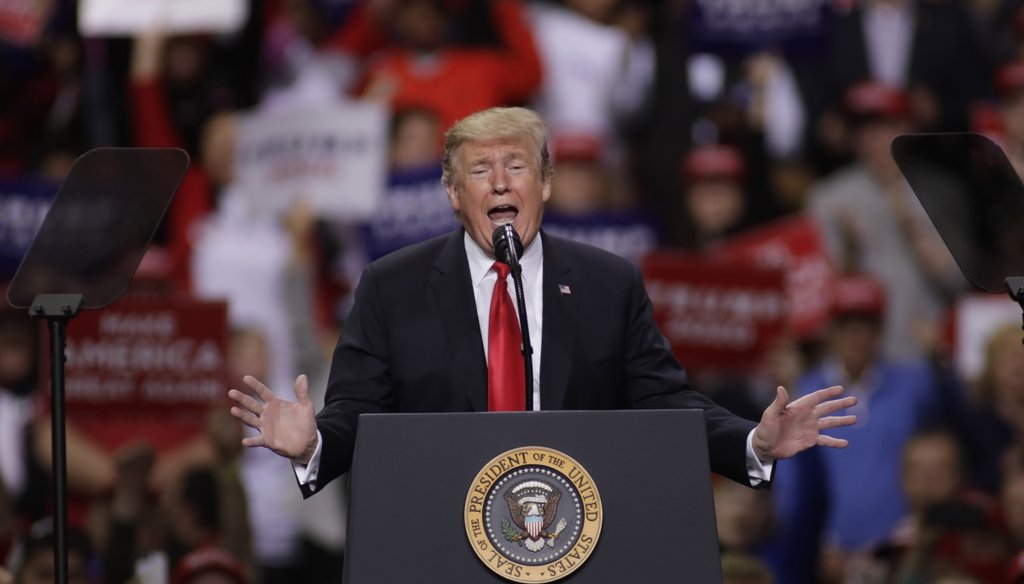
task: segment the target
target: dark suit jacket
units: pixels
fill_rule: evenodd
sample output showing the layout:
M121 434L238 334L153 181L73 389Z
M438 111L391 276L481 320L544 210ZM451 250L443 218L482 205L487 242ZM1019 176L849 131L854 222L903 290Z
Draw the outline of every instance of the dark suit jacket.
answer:
M934 2L917 0L914 4L915 22L907 76L909 86L919 84L928 88L940 102L941 111L937 127L920 129L932 131L963 131L968 125L968 109L972 102L986 97L993 74L990 51L981 35L981 29L965 6L956 2ZM869 79L869 65L864 28L864 9L857 6L838 20L832 39L831 58L824 73L830 83L828 100L832 104L840 103L844 93L852 84Z
M351 316L345 323L333 358L324 407L316 419L324 440L317 482L323 484L348 470L352 457L359 413L373 412L442 412L487 411L487 370L462 232L457 232L408 247L368 265L358 286ZM746 467L746 437L756 424L730 414L690 388L685 374L655 324L639 270L630 262L596 248L543 234L543 322L540 375L541 406L545 409L598 410L615 409L702 408L707 422L712 470L749 485ZM561 294L559 284L568 285L572 294Z

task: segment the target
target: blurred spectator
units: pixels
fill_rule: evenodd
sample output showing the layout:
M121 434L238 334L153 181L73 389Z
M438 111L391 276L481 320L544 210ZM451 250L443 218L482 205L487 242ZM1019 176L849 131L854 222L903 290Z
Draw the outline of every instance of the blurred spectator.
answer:
M443 134L438 117L430 110L422 108L408 108L396 112L391 118L389 150L389 172L387 185L368 230L367 254L370 261L410 244L450 232L459 226L441 183L441 143ZM348 265L349 281L353 290L364 265Z
M222 525L221 492L215 475L210 469L196 468L185 474L180 483L167 499L165 511L172 543L172 550L177 550L177 554L172 556L172 564L189 552L203 548L218 545Z
M206 108L188 123L191 129L185 130L175 123L167 91L167 83L175 83L169 79L177 77L181 83L188 85L199 83L200 69L208 65L209 54L203 52L204 43L201 39L182 40L175 45L176 51L167 51L168 41L162 32L156 31L136 38L133 43L130 81L131 97L131 124L134 145L142 147L181 147L194 155L202 142L202 164L191 164L178 190L165 221L164 232L158 241L167 247L170 253L172 278L182 290L189 290L189 263L192 252L194 231L199 221L213 209L216 191L230 179L231 158L224 155L233 151L233 118L223 117L206 125L209 112ZM200 141L200 127L204 127L203 136Z
M37 521L18 544L14 551L11 564L15 584L51 584L56 581L56 571L54 565L54 549L56 542L51 519ZM93 549L88 537L82 531L72 528L67 531L67 554L68 580L69 584L88 584L95 581Z
M745 80L748 91L746 112L749 125L764 135L764 148L773 160L791 160L803 154L808 112L793 70L782 56L768 52L753 54L745 63Z
M1000 501L1004 512L1007 527L1014 549L1020 551L1024 550L1024 473L1016 472L1007 476L1003 481L1000 495Z
M1024 166L1024 56L1004 65L998 70L995 80L995 85L999 95L998 110L999 131L1003 148L1019 172Z
M982 369L971 396L977 411L973 429L982 446L976 449L973 464L981 486L994 492L1005 478L1024 471L1024 348L1021 344L1021 331L1019 323L1008 323L992 332L986 341Z
M867 0L855 4L851 11L839 18L832 40L831 56L825 74L830 81L831 103L839 103L847 89L864 79L872 79L891 87L905 91L910 102L914 125L923 131L947 131L962 130L967 127L967 111L971 102L988 94L988 80L991 73L990 54L975 18L961 2L935 2L924 0Z
M28 431L33 415L34 392L37 380L38 361L37 354L39 344L37 323L19 311L5 307L0 309L0 477L4 491L9 495L12 507L17 498L39 496L30 492L29 436ZM34 507L38 510L37 505L23 501L23 506Z
M443 134L439 119L432 111L420 108L410 108L396 112L391 121L389 156L390 168L392 172L411 171L419 171L437 166L441 158L440 142Z
M726 141L740 143L750 140L750 154L774 161L793 161L805 154L805 140L810 112L804 92L806 81L798 77L796 63L780 53L765 49L739 58L732 55L719 55L708 53L696 53L688 56L686 73L697 110L691 131L696 144Z
M997 63L1024 57L1024 4L1019 0L971 0L972 7L979 20L984 26L985 32L990 35L993 45L992 50Z
M190 553L181 559L174 569L170 582L174 584L248 584L250 580L246 577L243 565L229 553L223 550L215 548L205 548Z
M261 217L248 214L238 185L229 185L223 193L216 212L207 218L199 233L193 258L193 280L196 293L202 297L227 299L229 308L229 320L234 327L248 329L246 344L263 345L262 350L255 347L232 357L246 356L246 370L232 364L231 385L239 387L242 373L271 380L270 386L289 387L298 371L310 372L311 363L322 364L325 358L318 340L321 332L309 315L313 309L312 294L316 246L314 226L316 218L304 203L296 201L284 217ZM245 485L260 485L260 489L248 489L250 518L253 532L253 554L264 584L296 581L302 578L304 566L299 508L302 496L295 487L295 478L282 468L276 456L264 449L247 449L242 457L241 476ZM265 355L264 359L255 358L256 353ZM321 522L334 519L322 516Z
M315 0L280 0L278 14L270 20L263 38L262 57L263 84L261 106L273 109L336 102L343 96L354 82L357 64L352 55L339 51L324 50L335 29L337 7L357 2L338 3Z
M552 154L558 169L552 180L552 192L546 208L556 214L565 215L587 215L613 207L614 193L614 180L603 161L603 144L600 138L595 135L585 134L575 135L564 134L553 138Z
M249 533L245 502L246 497L237 480L237 472L228 458L222 466L193 466L161 486L160 493L154 493L150 486L154 457L153 449L140 444L123 452L118 458L117 475L108 500L95 508L91 525L97 539L102 542L106 582L115 584L127 581L133 577L142 577L149 570L164 572L192 550L213 546L235 550L240 562L249 556ZM240 432L236 431L232 441L237 444L240 440Z
M10 551L13 545L16 533L15 516L15 507L12 498L3 484L3 480L2 472L0 472L0 566L2 566Z
M446 129L459 119L471 113L488 107L521 103L532 97L541 80L541 63L521 5L517 0L499 0L489 3L492 21L500 36L497 47L459 47L450 42L450 16L441 0L400 0L394 3L388 19L401 46L385 50L370 60L365 77L358 85L356 93L365 97L384 100L395 112L412 106L432 110L438 117L442 128Z
M963 451L956 437L948 431L932 430L916 434L904 447L902 483L912 513L895 533L889 545L900 552L890 554L891 558L900 561L895 565L903 582L937 581L941 578L957 575L978 577L981 581L1000 583L1009 550L995 499L969 488L966 482Z
M962 450L956 437L951 433L940 430L927 430L916 433L904 446L901 476L901 484L908 503L911 523L908 527L912 530L928 517L930 510L936 506L954 501L965 486L966 477Z
M723 584L774 584L776 581L767 565L758 560L754 557L740 553L727 552L722 554L721 558L723 578Z
M813 450L811 455L798 457L779 467L776 495L779 499L780 514L801 518L801 507L824 500L823 528L820 535L813 533L815 526L810 522L803 525L785 521L783 536L792 545L809 545L804 539L821 540L823 582L839 582L846 568L846 558L864 553L884 540L907 513L907 503L900 486L901 449L913 434L934 420L939 400L934 373L925 361L895 362L883 357L881 331L887 304L884 291L877 281L862 276L839 279L835 288L833 316L825 357L822 363L808 372L798 384L797 393L804 394L816 387L842 385L859 403L848 412L857 415L856 426L835 431L832 435L849 440L849 447L831 452Z
M614 0L568 0L562 5L544 0L535 0L530 7L530 18L543 64L544 76L535 104L537 110L545 119L554 142L565 136L587 135L606 145L601 161L606 163L621 158L619 150L619 128L627 121L634 118L650 98L649 94L653 84L655 62L653 42L642 32L642 26L633 27L635 36L615 24L623 12L633 12L632 17L644 20L645 5L640 2L625 3Z
M763 490L756 490L716 476L713 482L713 491L716 521L719 544L723 552L731 552L751 554L757 553L773 528L774 514L770 492Z
M902 577L905 582L918 582L945 581L944 578L969 578L973 581L998 584L1005 581L1005 574L1011 551L997 508L986 498L976 499L965 496L956 500L931 507L924 517L914 545L907 553L906 561L902 569Z
M745 225L747 202L742 180L746 170L744 161L739 151L732 146L697 147L687 154L682 165L682 172L686 179L687 186L684 194L687 217L691 225L692 235L690 246L698 249L708 247L737 232Z
M811 212L818 223L829 254L840 273L863 272L879 280L885 289L886 307L883 345L886 356L899 359L914 358L934 349L941 314L951 296L963 288L965 282L951 255L904 179L889 152L890 141L897 135L909 131L908 98L904 92L875 82L867 82L853 87L846 93L845 106L853 128L857 157L855 162L824 179L813 189L809 203Z
M0 174L14 174L29 170L51 177L61 178L69 163L94 142L94 134L107 129L87 127L92 113L104 120L100 112L86 112L86 87L88 83L83 70L83 43L74 32L56 24L61 9L56 2L38 2L39 6L51 24L34 43L16 48L0 40Z
M155 551L147 548L140 549L139 540L149 542L147 547L155 547L160 539L156 534L159 529L158 515L154 512L156 506L148 489L149 474L154 462L155 456L152 448L146 444L136 443L127 448L117 457L115 478L107 504L94 507L89 527L94 541L101 542L99 546L103 557L105 582L115 584L128 581L135 573L136 560L141 551Z

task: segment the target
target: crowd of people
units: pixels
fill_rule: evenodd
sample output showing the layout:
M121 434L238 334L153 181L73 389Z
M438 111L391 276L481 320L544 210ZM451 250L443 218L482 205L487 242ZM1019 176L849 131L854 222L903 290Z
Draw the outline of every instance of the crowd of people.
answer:
M0 177L60 182L77 156L97 146L180 147L193 161L131 288L142 292L228 300L230 378L235 388L246 373L285 389L303 372L321 400L329 358L363 266L400 245L441 234L458 226L439 180L443 131L456 120L492 105L527 105L548 123L556 171L546 214L569 222L590 217L642 217L654 241L611 248L635 261L656 247L709 255L723 243L780 220L803 216L813 221L836 278L825 326L786 335L763 354L764 367L741 375L693 366L693 386L741 415L757 416L782 384L796 395L837 384L858 398L856 426L833 433L850 441L848 449L814 449L778 464L771 490L752 490L715 478L713 486L726 583L1024 583L1024 350L1018 313L985 331L978 371L963 368L949 330L959 303L975 294L889 153L893 137L910 132L980 132L998 142L1016 169L1024 169L1024 2L1017 0L809 0L804 13L816 16L812 34L727 39L714 34L715 2L662 0L249 0L245 26L231 34L171 34L156 26L131 38L83 37L77 30L76 1L52 0L39 38L0 41ZM73 582L220 582L255 583L339 581L344 554L344 480L303 502L288 464L261 449L241 451L242 429L219 402L191 439L165 448L129 440L114 450L94 442L69 419L69 482L75 504L69 560ZM389 113L386 190L373 217L350 222L322 216L299 198L275 215L253 213L234 171L239 120L250 112L295 110L356 101L382 103ZM0 309L0 561L16 584L53 581L48 412L40 408L38 330L22 313Z

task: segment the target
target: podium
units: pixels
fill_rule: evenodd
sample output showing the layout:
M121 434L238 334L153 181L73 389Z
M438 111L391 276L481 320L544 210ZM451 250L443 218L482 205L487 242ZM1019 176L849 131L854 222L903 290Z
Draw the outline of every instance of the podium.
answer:
M564 582L572 584L638 582L718 583L722 582L704 419L699 410L635 410L631 411L557 411L505 413L371 414L361 415L351 474L352 485L344 579L347 584L390 582Z

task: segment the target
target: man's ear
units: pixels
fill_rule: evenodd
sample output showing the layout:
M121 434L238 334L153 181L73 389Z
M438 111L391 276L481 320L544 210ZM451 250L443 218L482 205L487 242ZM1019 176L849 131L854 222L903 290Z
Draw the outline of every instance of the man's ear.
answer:
M460 202L456 186L449 184L444 186L451 206L454 212L458 214L460 210Z
M543 181L542 190L542 201L547 202L551 196L552 186L552 180L553 179L549 178Z

